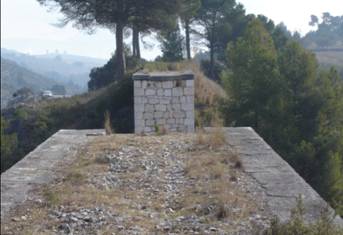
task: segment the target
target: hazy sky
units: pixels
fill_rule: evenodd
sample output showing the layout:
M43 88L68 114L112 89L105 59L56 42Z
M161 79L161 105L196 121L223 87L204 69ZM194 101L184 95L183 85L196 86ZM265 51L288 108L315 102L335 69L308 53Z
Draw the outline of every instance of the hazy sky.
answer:
M69 25L63 28L57 28L51 24L57 23L62 16L57 12L48 12L46 8L40 6L36 0L1 0L1 46L10 49L14 49L23 52L34 54L43 54L48 51L53 52L56 50L73 54L103 58L108 59L115 48L115 38L113 34L107 30L103 29L97 30L95 34L91 35L73 28ZM311 29L308 25L311 14L321 15L322 12L329 12L333 15L343 15L343 0L241 0L237 0L245 6L247 13L263 14L275 21L275 23L284 22L291 31L298 30L302 35ZM142 54L144 58L153 59L160 53L158 45L153 48L143 49Z

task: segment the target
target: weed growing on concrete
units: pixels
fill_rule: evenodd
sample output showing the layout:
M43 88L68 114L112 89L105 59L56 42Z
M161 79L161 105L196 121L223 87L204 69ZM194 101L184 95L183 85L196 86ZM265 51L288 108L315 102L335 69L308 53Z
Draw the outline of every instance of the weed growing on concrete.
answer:
M57 193L56 195L56 191L55 193L51 188L47 187L45 187L42 192L43 197L44 197L47 204L47 206L52 207L58 205L60 203L60 199L58 195Z
M301 234L310 235L343 235L343 228L338 226L333 223L334 216L327 207L322 211L321 216L316 222L309 224L304 221L304 216L305 212L303 203L301 197L298 197L296 206L291 212L291 217L289 221L285 223L281 223L277 218L274 218L269 229L262 234L267 235L303 235Z
M106 135L110 135L114 132L113 131L111 124L110 117L110 112L108 111L106 111L104 115L104 127Z

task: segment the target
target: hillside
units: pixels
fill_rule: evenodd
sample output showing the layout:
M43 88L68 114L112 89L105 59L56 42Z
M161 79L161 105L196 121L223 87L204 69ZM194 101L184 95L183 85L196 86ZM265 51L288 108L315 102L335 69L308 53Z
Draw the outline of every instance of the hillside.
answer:
M44 77L25 68L10 60L1 57L1 108L6 107L7 103L12 96L14 92L23 87L30 88L33 92L37 93L43 90L50 89L54 85L58 84L57 82L51 79Z
M75 89L74 93L79 93L87 90L87 83L89 80L89 74L92 68L102 66L107 61L99 59L73 55L52 53L43 55L30 55L3 48L1 48L1 54L3 58L9 59L16 62L21 66L26 68L45 77L55 80L62 83L78 85L78 89Z
M42 101L36 104L34 108L26 107L22 107L16 110L12 109L2 110L2 116L9 122L8 133L16 133L18 140L18 145L16 151L7 157L2 157L1 171L4 171L43 141L49 136L60 129L86 129L103 128L104 124L104 112L109 111L111 115L111 124L116 133L128 133L133 132L133 84L130 74L124 79L118 81L111 84L104 88L68 98ZM195 74L195 99L198 116L202 115L202 123L209 124L212 113L212 109L216 99L220 97L224 97L225 93L219 85L206 78L195 64L180 64L179 66L193 70ZM152 64L149 66L156 66L161 64L156 65ZM166 68L160 68L161 71Z
M315 53L318 60L321 65L325 67L329 67L333 66L336 67L340 74L343 80L343 49L340 50L326 50L318 51L314 50Z

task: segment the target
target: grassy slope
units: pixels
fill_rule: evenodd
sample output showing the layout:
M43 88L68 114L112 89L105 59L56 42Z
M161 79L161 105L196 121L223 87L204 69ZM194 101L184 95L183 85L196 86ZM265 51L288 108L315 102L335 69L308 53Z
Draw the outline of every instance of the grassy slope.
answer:
M25 87L29 88L35 92L39 92L41 90L50 89L54 85L58 83L55 81L44 77L31 71L20 66L13 61L1 58L1 106L3 107L8 101L11 97L14 92L21 88Z
M325 67L329 67L333 66L337 68L338 72L340 72L340 73L343 79L343 51L317 51L319 52L315 52L317 58L320 64Z

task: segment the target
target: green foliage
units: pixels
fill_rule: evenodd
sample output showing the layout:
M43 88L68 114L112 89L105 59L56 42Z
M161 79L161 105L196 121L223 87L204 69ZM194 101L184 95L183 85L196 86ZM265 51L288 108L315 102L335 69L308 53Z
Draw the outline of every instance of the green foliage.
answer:
M213 71L212 77L213 75L212 79L216 81L220 81L220 78L221 74L226 68L223 64L219 63L215 63L213 67ZM211 64L209 60L202 60L201 63L201 68L204 73L207 77L211 77Z
M224 52L228 42L232 41L240 35L241 31L245 24L244 9L242 5L236 4L236 0L201 0L201 6L196 16L197 23L204 28L203 32L197 32L201 37L207 41L207 46L209 50L210 56L210 78L214 79L215 76L214 71L214 67L215 61L218 56L221 61L224 57Z
M178 26L173 29L161 33L159 40L161 43L161 49L163 54L161 60L167 62L175 62L179 61L183 59L183 47L182 49L183 41L183 37L181 36L179 26Z
M17 136L15 133L9 134L5 133L7 132L8 124L6 120L1 116L1 171L9 167L11 161L11 157L14 152L16 147L17 147Z
M259 20L252 20L249 24L244 36L234 44L229 45L228 49L229 59L233 74L233 76L223 77L224 81L228 86L231 103L228 108L231 118L235 119L237 125L251 125L260 133L267 135L271 134L269 124L277 118L281 107L280 89L282 86L277 65L277 56L272 39Z
M55 132L61 129L97 129L104 128L104 113L108 110L111 114L110 125L119 133L128 133L133 131L133 81L127 78L132 76L128 74L127 77L111 84L107 87L100 90L83 95L66 98L47 101L34 107L21 107L15 110L11 109L2 111L8 125L6 135L17 135L17 148L8 155L8 164L4 166L1 170L5 170L23 157Z
M180 12L179 14L182 22L185 29L185 41L186 47L187 59L191 59L191 45L190 47L191 40L190 36L192 32L193 31L191 27L193 22L194 22L196 14L199 9L201 4L201 0L182 0L181 3L181 7Z
M50 90L51 90L54 95L66 95L66 90L64 86L62 85L55 85L53 86L52 86Z
M342 185L343 167L342 163L343 149L343 82L335 70L319 72L317 62L314 54L304 49L295 41L287 40L285 45L280 44L280 48L275 49L272 38L265 28L266 23L262 23L258 20L252 20L249 24L243 37L228 46L229 70L222 73L223 84L230 98L222 106L227 123L240 126L245 125L254 127L261 136L282 156L334 207L338 213L342 214L343 189Z
M90 73L90 80L88 83L88 89L91 91L99 89L107 86L111 83L119 80L123 78L118 76L117 77L116 69L117 71L116 58L114 54L110 59L103 67L93 68ZM133 72L138 68L143 65L145 61L141 59L131 56L129 56L129 53L127 49L126 56L127 69L129 73Z
M323 12L320 23L317 16L312 15L310 25L313 26L317 26L317 30L308 32L302 40L303 45L308 48L314 49L319 48L343 48L343 16L333 16L327 12Z
M281 223L276 219L273 220L271 226L268 230L264 232L264 235L343 235L343 229L339 227L333 223L334 216L330 212L328 208L323 209L321 213L321 217L313 223L306 223L304 220L304 213L305 213L303 205L301 198L297 198L297 205L291 212L291 217L289 221L285 223Z
M171 22L175 22L176 14L179 9L179 0L142 0L136 1L114 0L110 1L106 0L85 0L81 1L69 0L36 0L41 4L50 7L56 8L65 16L60 25L64 26L71 22L72 22L74 27L81 29L87 29L90 33L94 31L96 27L105 27L111 30L115 30L116 44L116 57L115 61L116 65L116 75L120 78L124 77L126 69L124 50L125 50L123 41L125 28L135 26L138 30L163 29Z

